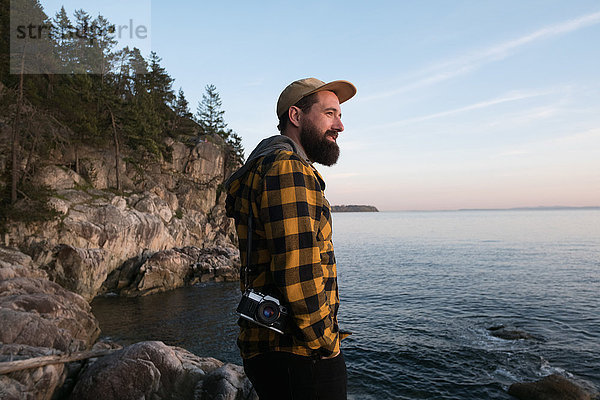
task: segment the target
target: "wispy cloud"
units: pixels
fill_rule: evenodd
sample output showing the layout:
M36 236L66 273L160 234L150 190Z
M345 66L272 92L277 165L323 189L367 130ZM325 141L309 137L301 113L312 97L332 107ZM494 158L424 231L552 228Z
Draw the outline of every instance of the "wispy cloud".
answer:
M536 153L538 156L546 154L547 159L549 154L562 154L566 152L570 149L579 149L583 147L593 149L595 153L600 154L600 128L592 128L579 131L566 133L560 136L551 138L545 138L521 144L519 148L512 149L504 151L493 156L493 158L514 157L525 156L530 157ZM589 157L589 154L582 154L583 158ZM600 160L595 163L599 164Z
M546 90L542 91L529 91L511 92L506 95L483 101L458 108L407 119L401 120L378 126L377 128L389 128L416 122L421 122L474 110L481 109L501 104L537 97L549 95L556 92L556 90Z
M501 60L507 58L520 48L532 43L575 31L600 23L600 11L548 26L513 40L506 41L464 56L446 61L429 68L412 82L391 90L374 94L369 96L361 97L361 101L367 101L389 97L415 89L439 83L475 70L488 63Z

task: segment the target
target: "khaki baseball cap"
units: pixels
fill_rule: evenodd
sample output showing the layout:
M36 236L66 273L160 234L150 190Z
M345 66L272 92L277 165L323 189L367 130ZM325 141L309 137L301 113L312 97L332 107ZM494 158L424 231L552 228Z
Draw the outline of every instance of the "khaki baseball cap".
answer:
M276 112L278 117L287 111L290 107L294 105L303 98L311 94L321 91L331 91L335 93L339 100L340 104L353 97L357 91L356 87L350 82L343 80L338 80L327 83L315 78L305 78L293 82L284 89L280 95L277 104Z

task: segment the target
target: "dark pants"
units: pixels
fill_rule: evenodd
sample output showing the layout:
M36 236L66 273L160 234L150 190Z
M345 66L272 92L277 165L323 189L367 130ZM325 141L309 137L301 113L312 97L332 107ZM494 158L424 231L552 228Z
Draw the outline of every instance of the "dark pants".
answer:
M244 360L244 369L261 400L346 400L347 372L344 358L342 354L332 359L318 360L282 352L272 352Z

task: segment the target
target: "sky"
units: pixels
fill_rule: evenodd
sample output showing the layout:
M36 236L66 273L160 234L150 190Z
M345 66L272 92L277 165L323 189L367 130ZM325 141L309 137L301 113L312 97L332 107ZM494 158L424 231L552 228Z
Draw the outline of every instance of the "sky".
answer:
M407 1L264 1L260 2L232 1L69 0L40 0L48 15L53 15L63 4L70 16L77 7L120 24L132 20L149 28L147 37L137 43L145 55L155 50L174 81L175 90L182 88L194 112L207 84L215 84L223 102L225 122L242 137L247 155L261 139L278 133L275 105L280 92L292 81L311 76L326 81L344 79L353 82L359 93L341 107L345 129L337 139L342 153L337 164L331 167L317 166L327 182L326 195L331 204L371 204L382 210L433 210L551 206L600 206L600 4L599 0ZM124 36L119 44L130 44Z

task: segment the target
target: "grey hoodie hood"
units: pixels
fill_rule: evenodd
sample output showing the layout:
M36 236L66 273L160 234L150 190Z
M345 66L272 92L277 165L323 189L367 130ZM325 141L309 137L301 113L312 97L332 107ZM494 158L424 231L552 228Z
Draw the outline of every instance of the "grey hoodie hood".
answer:
M290 138L287 136L279 134L281 135L275 135L265 139L263 139L251 153L243 166L239 169L230 177L225 181L225 186L228 191L231 183L240 178L250 169L256 159L278 151L291 151L296 153L303 159L310 163L306 154L303 149Z

